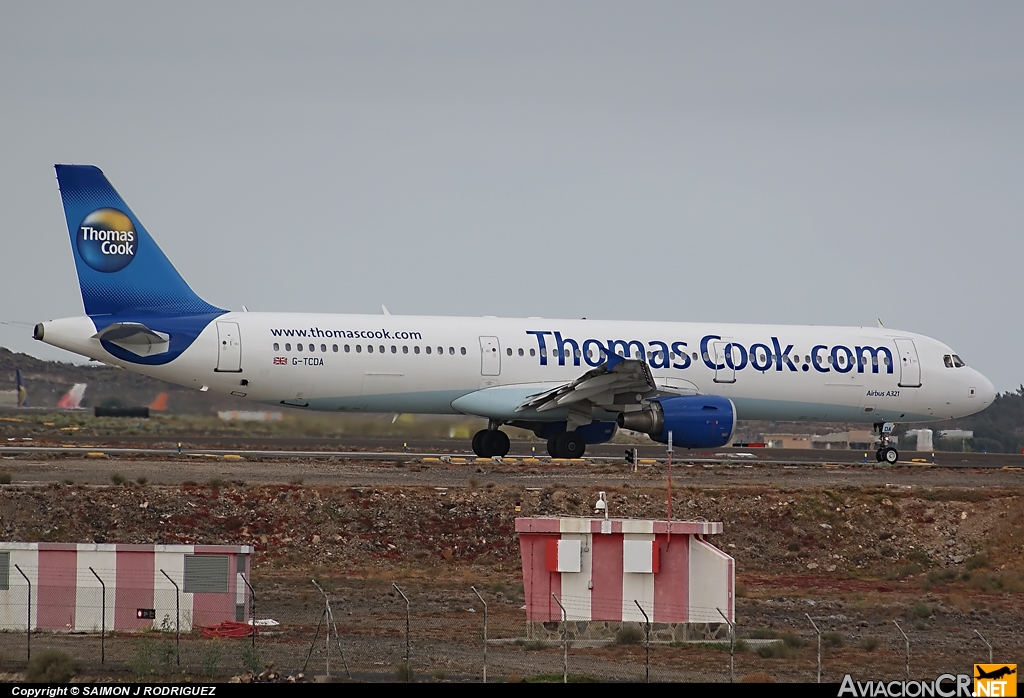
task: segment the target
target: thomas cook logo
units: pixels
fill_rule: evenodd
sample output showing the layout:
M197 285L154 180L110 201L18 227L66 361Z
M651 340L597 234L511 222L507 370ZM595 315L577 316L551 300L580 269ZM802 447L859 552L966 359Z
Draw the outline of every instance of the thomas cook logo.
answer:
M112 208L101 208L90 213L79 226L76 238L77 249L81 257L89 266L98 271L107 273L119 271L132 262L137 251L138 235L131 219L122 211Z

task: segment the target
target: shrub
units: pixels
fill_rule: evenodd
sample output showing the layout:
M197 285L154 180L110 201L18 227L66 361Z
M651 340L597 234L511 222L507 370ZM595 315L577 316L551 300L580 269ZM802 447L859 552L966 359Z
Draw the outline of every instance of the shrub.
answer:
M222 487L225 483L225 482L222 478L214 477L209 479L207 483L209 487L214 488L218 488Z
M836 631L830 631L822 634L822 640L827 646L834 647L843 647L844 641L842 634Z
M123 474L119 472L114 472L110 474L110 479L113 484L118 486L123 485L127 482L127 478Z
M914 604L911 610L912 617L920 618L929 618L933 614L931 607L921 601Z
M862 640L860 644L861 649L865 650L867 652L873 652L879 645L879 640L874 637L867 637Z
M804 643L803 639L794 633L790 632L786 632L781 635L781 637L786 646L795 649L802 647Z
M34 683L67 683L77 671L77 667L73 659L66 653L56 650L45 650L32 657L27 666L25 676L28 681Z
M793 657L793 650L784 642L775 642L762 645L757 649L757 655L763 658L790 659Z
M968 570L974 570L979 568L988 566L987 556L984 554L979 554L971 557L966 560L965 564Z
M634 645L643 641L645 637L645 633L640 628L635 625L627 625L623 624L615 635L615 643L621 645Z
M141 475L136 478L136 482L140 485L146 485L148 482L148 477L144 475Z

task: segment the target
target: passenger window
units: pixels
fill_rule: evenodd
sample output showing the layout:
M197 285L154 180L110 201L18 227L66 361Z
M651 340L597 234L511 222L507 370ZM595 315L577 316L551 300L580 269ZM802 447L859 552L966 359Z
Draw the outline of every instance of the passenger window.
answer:
M431 354L431 350L432 351L430 346L426 346L425 349L426 354Z
M355 347L356 353L360 353L362 352L362 348L361 345L356 345Z
M830 354L827 359L828 364L832 364L833 362L833 358Z
M333 344L332 347L333 352L336 353L339 351L339 348L337 344Z
M325 344L322 344L321 347L321 352L325 353L327 350L327 348Z
M513 351L512 348L507 348L507 354L508 356L512 356L513 355Z
M540 350L541 356L545 356L546 354L546 349L542 349ZM533 355L533 350L531 350L531 355Z
M520 357L524 356L524 350L521 348L518 349L518 354Z
M440 347L437 348L437 352L439 355L443 355L444 351L443 347L438 346Z
M465 347L461 347L461 353L462 355L466 355L467 353L467 351Z
M349 353L350 351L350 345L346 345L348 344L344 345L344 349L345 353Z
M804 359L804 363L811 363L811 359L809 355L805 355Z
M273 346L273 350L275 351L279 351L279 345L278 343L274 343Z
M394 345L392 345L391 348L391 353L395 354L396 352L397 354L397 347Z
M574 350L574 352L575 358L579 358L581 357L581 353L579 349Z
M535 353L535 349L530 348L530 356L532 357L536 355Z
M697 361L699 358L697 352L693 352L692 357L693 361Z
M417 344L415 347L414 345L414 354L420 354L420 348Z
M368 345L367 348L367 352L369 353L373 353L374 350L373 345Z
M313 344L309 344L309 351L311 352L315 351L315 347Z
M404 345L403 348L403 354L407 354L409 353L409 349L408 345Z
M381 353L385 353L385 347L384 345L380 345L379 348L379 352Z
M291 347L290 343L286 343L285 346L285 350L287 351L291 351Z
M301 352L302 350L303 352L303 345L301 344L297 344L296 347L297 351Z

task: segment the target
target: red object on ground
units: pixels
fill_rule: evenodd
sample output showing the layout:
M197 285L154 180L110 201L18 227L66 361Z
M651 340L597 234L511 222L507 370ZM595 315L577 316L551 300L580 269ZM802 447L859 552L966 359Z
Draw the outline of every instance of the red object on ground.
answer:
M255 630L255 626L251 626L246 623L231 621L224 621L215 626L203 627L201 637L241 638L250 636Z

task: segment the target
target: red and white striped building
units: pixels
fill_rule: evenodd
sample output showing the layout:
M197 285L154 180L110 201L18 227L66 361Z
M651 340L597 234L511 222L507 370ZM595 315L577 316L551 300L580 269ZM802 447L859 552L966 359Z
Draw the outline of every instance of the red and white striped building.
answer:
M519 534L528 622L561 621L562 613L552 594L565 606L568 620L597 621L644 621L638 602L653 623L717 623L723 621L718 609L732 622L734 618L734 559L708 542L706 536L723 533L723 523L671 521L671 535L667 521L584 518L518 518L515 531Z
M195 626L211 626L226 620L248 621L250 597L245 581L249 577L253 547L247 546L79 544L0 542L0 630L25 630L29 621L34 630L99 632L104 616L106 630L135 630L165 627L187 630Z

